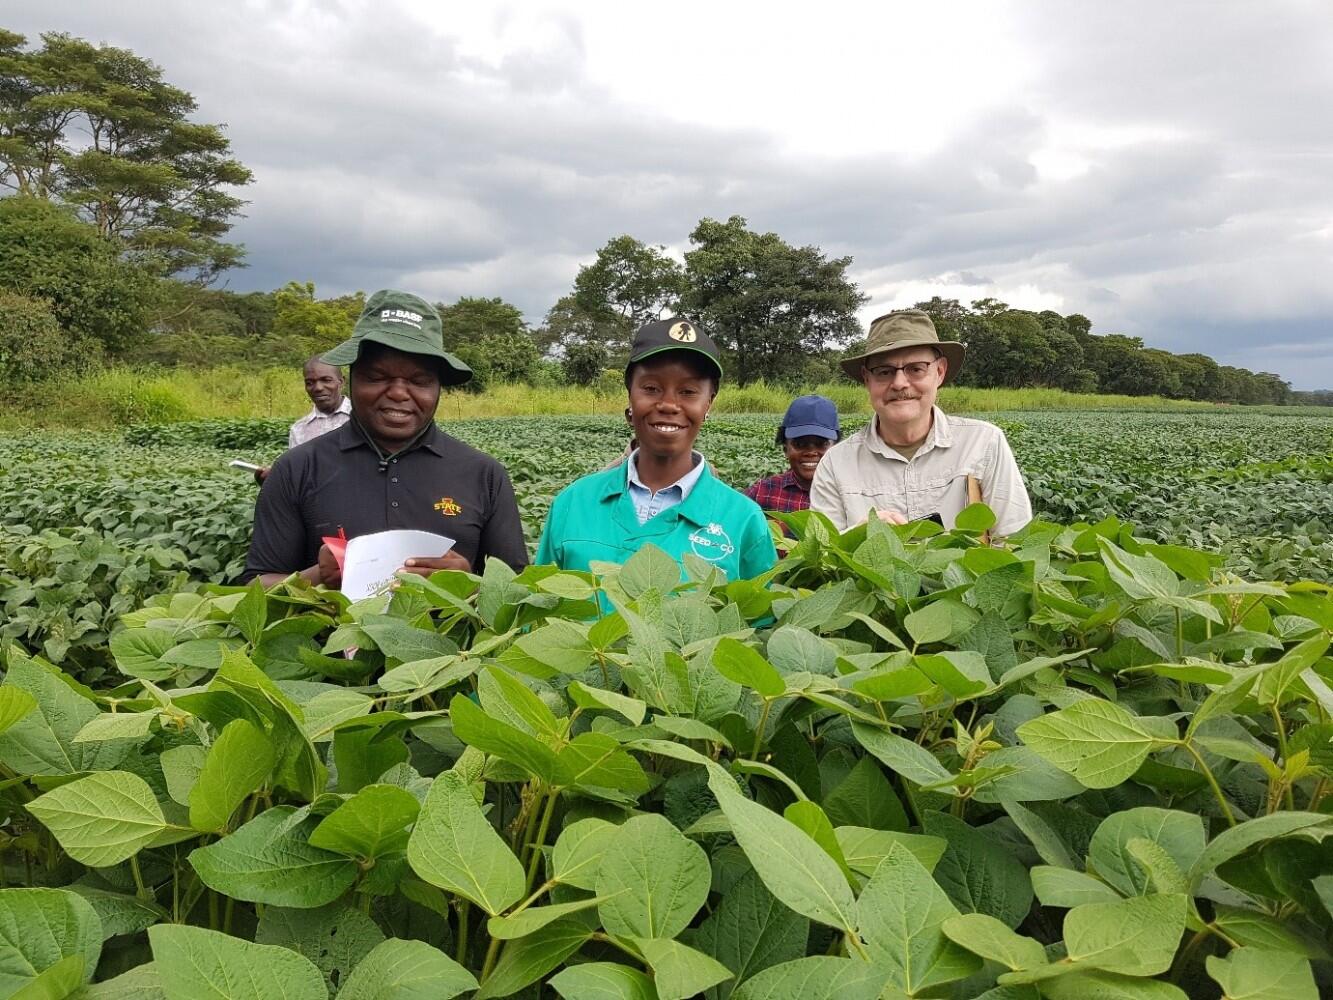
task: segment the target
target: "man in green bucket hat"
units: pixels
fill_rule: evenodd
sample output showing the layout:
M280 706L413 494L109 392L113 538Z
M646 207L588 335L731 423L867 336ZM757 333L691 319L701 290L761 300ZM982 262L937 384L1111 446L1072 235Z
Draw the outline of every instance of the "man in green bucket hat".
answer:
M1011 535L1032 520L1031 506L1023 479L1002 429L984 421L947 415L935 404L939 388L957 374L966 356L963 343L940 340L930 316L921 310L898 310L872 321L864 351L841 362L845 374L865 384L875 415L867 426L830 449L818 466L811 488L811 508L827 515L842 532L875 514L896 524L930 517L951 529L959 512L973 502L985 502L997 516L991 537Z
M351 418L345 425L286 452L276 460L257 501L254 532L244 575L269 585L297 572L313 583L336 587L341 584L341 566L325 538L348 538L393 529L415 529L455 540L446 556L410 558L403 568L424 576L441 569L482 571L486 557L497 557L517 570L529 561L510 477L500 463L439 430L434 419L442 387L463 384L472 376L468 366L444 349L441 320L433 307L417 295L385 289L370 295L349 339L321 357L328 365L350 365Z

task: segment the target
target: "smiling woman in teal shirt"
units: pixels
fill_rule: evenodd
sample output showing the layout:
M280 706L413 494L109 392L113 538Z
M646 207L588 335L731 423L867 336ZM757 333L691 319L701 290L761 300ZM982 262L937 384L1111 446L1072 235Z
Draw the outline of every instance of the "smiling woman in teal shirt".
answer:
M776 561L776 550L762 510L751 500L715 478L702 455L692 448L716 395L722 376L718 349L712 340L690 321L675 318L649 323L637 331L624 378L629 398L628 416L638 446L623 464L576 480L555 498L541 536L536 564L557 564L561 569L587 570L594 561L624 563L645 543L653 543L680 562L690 552L722 570L729 579L751 578L769 570Z

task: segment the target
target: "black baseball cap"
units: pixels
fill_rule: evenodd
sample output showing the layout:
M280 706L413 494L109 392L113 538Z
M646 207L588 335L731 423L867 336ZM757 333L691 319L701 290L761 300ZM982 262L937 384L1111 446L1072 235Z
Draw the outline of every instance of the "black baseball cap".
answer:
M647 323L636 331L630 352L626 370L627 376L630 367L655 355L670 351L689 351L706 358L714 371L719 385L723 376L720 351L716 344L706 333L690 320L679 317L673 317Z

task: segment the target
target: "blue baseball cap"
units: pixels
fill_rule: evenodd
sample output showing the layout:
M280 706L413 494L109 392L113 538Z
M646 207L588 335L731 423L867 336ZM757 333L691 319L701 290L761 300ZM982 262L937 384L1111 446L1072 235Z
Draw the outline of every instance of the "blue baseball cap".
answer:
M806 395L795 398L788 408L778 431L778 442L808 436L816 436L836 441L840 438L840 425L836 407L832 400L819 395Z

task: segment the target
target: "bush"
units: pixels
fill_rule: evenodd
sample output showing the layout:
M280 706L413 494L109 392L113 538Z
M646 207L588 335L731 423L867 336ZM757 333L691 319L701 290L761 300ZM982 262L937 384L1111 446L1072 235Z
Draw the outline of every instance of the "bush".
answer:
M572 344L566 351L562 365L565 377L570 384L586 386L595 384L608 362L608 353L602 345L589 343Z
M0 290L0 389L44 381L54 376L87 368L100 357L100 348L96 343L63 330L46 302Z

